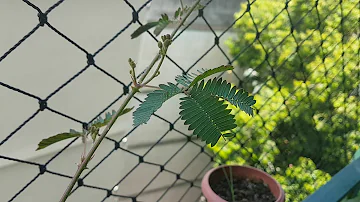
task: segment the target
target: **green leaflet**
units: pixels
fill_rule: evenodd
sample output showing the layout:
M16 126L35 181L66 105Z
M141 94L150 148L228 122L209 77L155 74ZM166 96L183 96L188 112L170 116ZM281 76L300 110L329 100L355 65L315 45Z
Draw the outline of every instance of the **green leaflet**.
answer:
M194 88L198 91L203 91L204 93L208 93L214 96L222 98L226 100L232 104L233 105L238 107L242 110L248 114L252 116L253 114L253 110L252 106L257 102L254 100L254 96L249 96L247 92L242 89L237 89L235 86L231 87L231 84L226 82L225 80L219 79L213 78L215 79L209 80L206 83L202 80L200 84L193 87ZM199 88L201 89L196 89Z
M228 70L232 70L233 68L233 67L229 65L225 66L224 65L213 69L208 70L203 73L199 75L193 80L189 86L190 87L191 87L197 83L201 80L203 80L205 78L217 73L226 71Z
M161 107L163 103L172 97L180 93L182 93L181 89L172 83L169 82L168 85L162 84L158 86L162 89L160 90L156 90L148 94L144 101L136 110L133 114L133 122L134 126L138 126L145 123L150 119L151 115L155 112Z
M181 98L180 108L181 110L180 114L182 120L185 120L185 125L189 125L188 129L193 130L193 134L199 137L203 141L214 146L218 141L221 136L223 131L234 129L236 126L234 118L234 115L230 114L231 110L227 109L227 105L223 101L219 101L219 99L207 93L202 93L201 91L197 91L193 88L190 93L190 96Z
M141 26L137 29L131 34L131 39L133 39L139 36L143 33L156 26L160 23L158 22L150 22L146 24L142 26Z
M105 114L105 118L104 120L101 116L96 119L92 122L90 126L95 126L96 128L100 128L107 125L111 120L112 118L116 113L115 109L114 111L113 109L112 112L108 112ZM127 113L131 111L134 107L130 108L125 108L118 116L118 117Z
M82 133L79 132L71 129L70 132L61 133L51 137L44 139L38 144L38 148L35 150L39 150L45 148L50 145L58 142L64 140L71 138L78 137L82 136Z
M178 8L174 14L174 18L176 19L180 16L182 15L182 9L180 8Z
M200 81L212 75L217 73L222 72L233 69L233 67L229 65L224 66L223 64L222 66L212 69L208 70L204 69L200 70L197 71L201 74L195 74L193 73L188 75L184 75L180 76L180 75L175 78L176 81L181 84L188 88L192 87L193 86Z
M226 134L222 134L222 136L228 138L232 138L236 136L236 133L224 133Z
M141 26L137 29L131 34L131 39L133 39L139 36L143 33L154 27L156 27L154 31L154 34L157 36L170 24L173 22L168 18L167 14L162 14L160 19L156 22L150 22L146 24Z

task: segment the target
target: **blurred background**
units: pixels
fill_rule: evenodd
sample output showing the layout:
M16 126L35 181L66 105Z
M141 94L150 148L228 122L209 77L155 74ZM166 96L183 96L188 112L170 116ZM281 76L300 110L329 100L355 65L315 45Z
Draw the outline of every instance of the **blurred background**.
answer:
M301 201L318 189L349 163L360 145L359 100L356 94L349 96L359 84L360 69L359 2L354 0L339 1L331 0L281 0L277 1L267 0L240 1L202 0L204 8L193 13L177 35L169 50L159 76L154 80L153 85L174 81L175 76L205 68L209 69L231 63L235 69L220 76L255 96L255 114L252 118L234 107L233 112L236 116L236 137L226 142L222 140L212 148L192 136L179 118L178 99L174 97L152 116L148 124L133 128L131 113L120 117L103 142L81 177L68 201L201 201L200 183L202 175L211 168L220 164L233 164L250 165L264 170L276 178L284 188L288 201ZM0 4L0 96L0 201L58 201L66 188L77 168L83 148L80 139L63 141L36 152L38 142L45 138L70 129L80 130L97 117L119 107L129 91L130 85L128 58L132 58L137 64L137 73L141 73L158 51L157 38L150 31L133 40L129 35L142 24L158 20L163 12L172 17L181 3L177 0L130 1L122 0L97 1L93 0L64 1L46 0L17 1L2 0ZM138 106L144 99L148 90L136 95L128 106ZM174 26L168 26L162 34L172 33ZM183 3L190 6L194 0L184 0Z

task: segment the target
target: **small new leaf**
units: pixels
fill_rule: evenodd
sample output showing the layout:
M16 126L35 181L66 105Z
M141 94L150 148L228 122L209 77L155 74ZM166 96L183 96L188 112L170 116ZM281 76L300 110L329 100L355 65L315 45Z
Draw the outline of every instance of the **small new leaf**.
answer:
M105 118L104 120L101 116L96 119L92 122L90 126L93 126L97 128L100 128L107 125L111 120L112 118L116 113L115 109L114 111L113 109L112 112L108 112L105 114ZM131 111L134 107L130 107L132 108L125 108L118 116L118 117L127 113Z
M98 131L97 133L93 132L92 134L91 132L91 136L94 143L98 134Z
M168 25L172 23L172 21L170 21L167 14L162 14L162 18L160 18L157 25L156 26L155 31L154 29L154 33L156 36L160 35L160 34Z
M61 133L51 137L44 139L38 144L38 148L35 150L38 150L46 148L48 146L66 139L78 137L82 136L82 133L76 131L71 129L70 132Z
M131 34L131 39L133 39L139 36L143 33L156 26L159 24L159 20L158 22L150 22L142 26L141 26Z
M176 19L179 17L181 12L181 8L178 8L175 13L174 16L175 20Z

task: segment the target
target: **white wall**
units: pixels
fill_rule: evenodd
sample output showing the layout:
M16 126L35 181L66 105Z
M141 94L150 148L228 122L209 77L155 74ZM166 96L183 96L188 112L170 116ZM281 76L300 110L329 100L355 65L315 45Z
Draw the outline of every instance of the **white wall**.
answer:
M86 55L64 39L45 26L40 28L22 44L0 63L0 81L43 98L53 91L86 66ZM66 1L48 15L48 21L60 31L91 53L95 52L120 30L131 21L131 10L124 2L116 0L106 1L84 0ZM49 107L82 121L88 121L122 93L122 86L91 66L88 70L60 91L47 102ZM0 155L40 163L45 163L70 141L65 141L40 151L35 151L37 144L41 139L72 128L80 130L81 125L46 110L40 113L0 147ZM157 50L157 45L147 34L135 40L130 40L130 34L139 26L135 23L95 57L96 64L125 83L129 83L127 58L131 57L137 62L139 71L147 65ZM35 26L38 22L36 11L21 1L1 0L0 5L0 56L7 51ZM39 108L37 100L28 97L0 86L0 142ZM176 40L167 54L182 67L188 69L214 42L214 35L208 31L189 30ZM84 180L85 184L101 187L111 188L131 170L138 162L137 157L121 150L117 150L97 169ZM22 164L0 158L0 201L7 201L40 172L37 166ZM24 202L33 201L45 202L58 200L68 184L69 179L46 173L39 177L23 192L14 201ZM169 124L153 116L149 123L135 130L129 137L125 147L141 156L169 129ZM138 193L150 179L156 175L160 168L146 164L141 165L120 184L117 194L130 195ZM76 142L48 165L46 169L71 176L75 171L81 152L80 142ZM184 142L170 145L158 145L144 157L146 161L164 164ZM200 149L190 142L165 168L179 173ZM99 201L106 195L105 191L81 187L70 197L68 201ZM211 68L228 63L217 47L199 62L196 68ZM118 140L131 130L131 113L119 119L108 136ZM172 80L182 72L167 59L163 65L160 76L154 81L154 85ZM181 177L192 180L210 160L206 155L202 153ZM178 117L177 100L173 99L157 113L171 122ZM93 167L115 147L113 142L105 140L90 163L89 168ZM154 189L168 186L175 180L174 176L163 171L148 189ZM175 201L188 187L181 186L167 193L162 201ZM163 189L142 195L137 200L154 201L162 194ZM56 1L34 0L32 2L44 11ZM192 189L183 201L193 201L200 193L198 189ZM172 131L162 140L185 139L180 133ZM189 134L179 121L174 128ZM130 1L136 9L146 1ZM148 7L140 13L140 19L144 21ZM151 145L139 148L135 146L145 143ZM138 102L134 100L128 106L137 106ZM139 94L139 98L143 99L145 95ZM122 99L113 106L119 106ZM106 201L115 201L113 197ZM166 34L173 30L165 30ZM230 80L232 75L227 75Z

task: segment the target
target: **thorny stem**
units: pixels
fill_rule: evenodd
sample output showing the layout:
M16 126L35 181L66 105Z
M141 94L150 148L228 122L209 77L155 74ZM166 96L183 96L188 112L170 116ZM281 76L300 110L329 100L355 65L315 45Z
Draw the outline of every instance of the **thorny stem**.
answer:
M125 108L132 98L133 98L137 91L132 90L120 107L116 114L112 117L111 121L109 122L104 130L98 138L94 143L90 150L84 159L80 164L77 170L68 186L63 195L60 201L61 202L65 202L75 184L78 180L83 171L86 167L88 163L92 158L95 152L115 122L119 115ZM197 0L196 2L191 8L187 14L181 21L180 23L171 34L172 39L185 21L190 15L197 6L201 0ZM140 78L139 83L141 84L144 80L150 71L151 69L159 58L159 52L154 58L142 77ZM140 84L140 88L142 87Z

